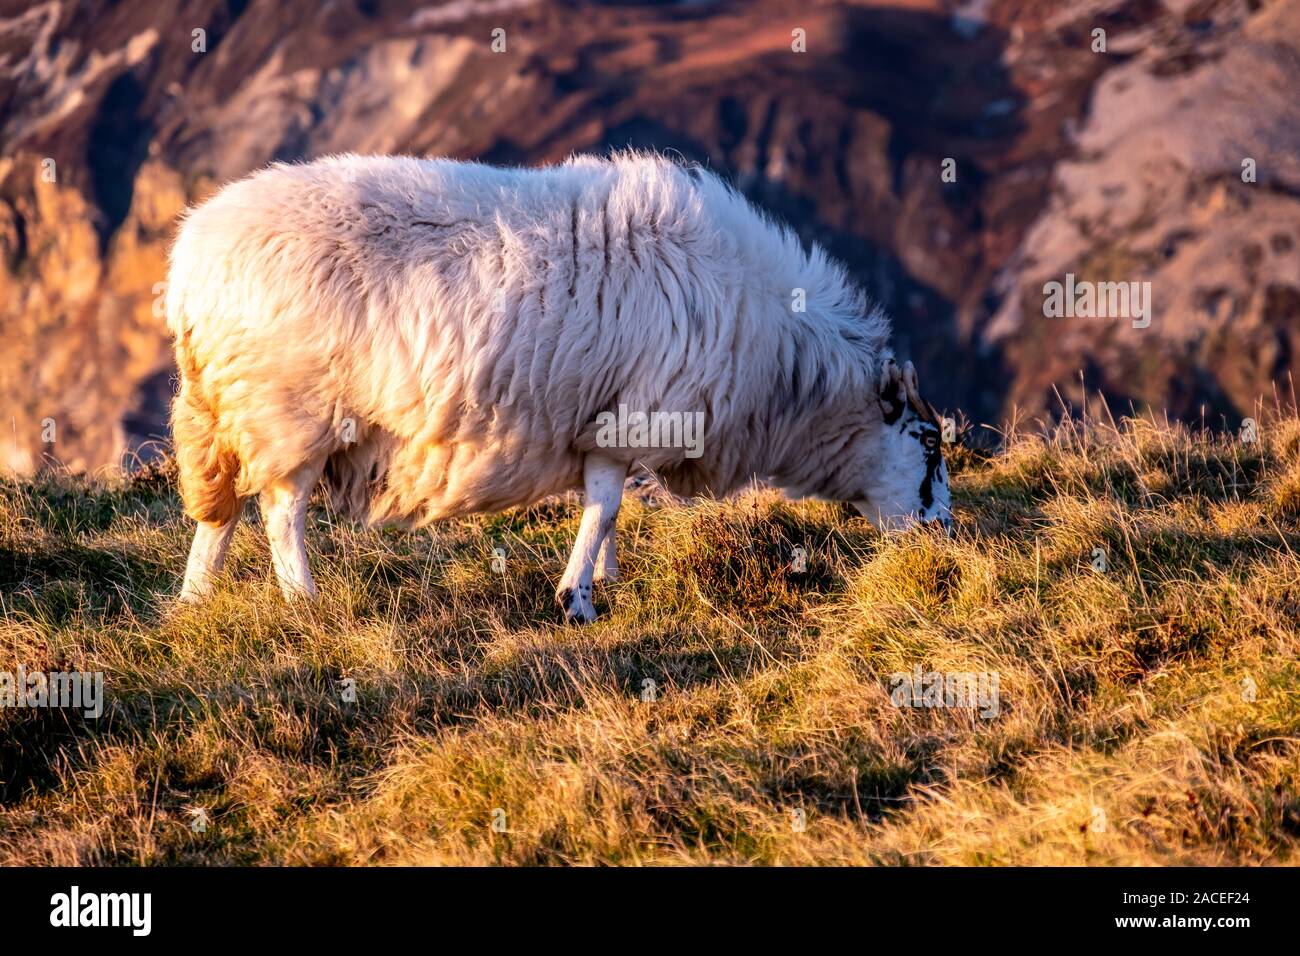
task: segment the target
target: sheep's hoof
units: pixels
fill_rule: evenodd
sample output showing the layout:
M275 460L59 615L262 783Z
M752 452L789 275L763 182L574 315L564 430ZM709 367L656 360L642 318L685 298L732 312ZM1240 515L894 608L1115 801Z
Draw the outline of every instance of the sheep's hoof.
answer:
M556 598L563 612L566 624L588 624L594 622L597 616L594 606L591 600L591 587L581 585L576 588L563 588L557 591Z

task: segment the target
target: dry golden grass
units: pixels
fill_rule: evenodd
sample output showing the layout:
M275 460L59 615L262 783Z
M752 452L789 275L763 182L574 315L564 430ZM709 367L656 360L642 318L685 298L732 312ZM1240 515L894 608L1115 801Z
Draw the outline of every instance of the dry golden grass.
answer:
M686 508L629 501L622 518L625 579L599 593L603 619L585 630L560 627L551 592L578 519L572 501L446 524L418 535L360 530L314 509L310 539L322 601L286 607L271 581L266 544L253 520L240 529L220 594L203 608L173 608L189 535L165 467L117 484L65 480L0 485L0 668L104 670L108 707L99 721L61 710L0 709L0 864L190 863L645 864L1272 864L1293 862L1300 835L1300 530L1300 422L1266 421L1255 444L1144 422L1074 424L1010 440L998 455L955 454L959 533L950 540L922 531L886 538L827 504L788 504L769 492ZM1001 694L996 718L963 707L907 708L891 704L891 673L922 671L996 673ZM494 546L508 551L504 574L491 569ZM197 809L210 818L205 833L189 827Z

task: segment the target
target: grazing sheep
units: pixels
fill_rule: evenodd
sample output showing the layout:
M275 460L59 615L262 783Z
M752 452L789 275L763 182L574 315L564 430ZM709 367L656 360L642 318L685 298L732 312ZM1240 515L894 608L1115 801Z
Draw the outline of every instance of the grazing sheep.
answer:
M575 546L556 595L568 620L593 620L592 581L616 574L615 522L626 474L639 462L678 494L725 494L757 478L795 495L847 501L881 524L949 518L949 499L934 410L920 397L911 365L899 369L886 349L888 325L819 248L806 249L711 174L646 154L581 158L546 169L503 169L472 163L399 157L337 156L302 165L275 165L226 187L186 216L172 251L166 306L182 378L172 420L185 510L199 523L180 596L191 601L210 592L247 497L260 496L278 580L286 596L315 594L303 540L307 498L322 479L334 506L365 521L419 525L453 515L500 510L583 486L587 500ZM702 425L689 443L681 425Z

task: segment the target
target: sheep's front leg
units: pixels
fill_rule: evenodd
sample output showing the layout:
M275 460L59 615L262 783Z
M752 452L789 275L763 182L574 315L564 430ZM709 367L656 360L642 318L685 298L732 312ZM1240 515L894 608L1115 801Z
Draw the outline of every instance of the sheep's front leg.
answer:
M309 569L305 543L305 517L310 494L320 476L320 467L304 466L287 478L277 483L262 493L261 504L275 571L282 592L287 600L298 598L314 598L318 595Z
M597 453L587 455L584 464L585 505L576 541L565 572L557 588L556 597L564 612L566 622L587 623L595 620L596 614L592 599L592 589L597 559L603 542L613 534L628 466Z
M616 526L611 526L602 543L594 575L594 582L599 583L617 580L619 576L619 571L617 557L617 530Z

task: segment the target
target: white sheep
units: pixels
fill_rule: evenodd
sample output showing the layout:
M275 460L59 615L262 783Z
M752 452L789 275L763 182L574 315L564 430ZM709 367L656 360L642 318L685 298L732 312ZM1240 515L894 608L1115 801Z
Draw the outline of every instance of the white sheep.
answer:
M275 165L228 186L186 216L172 251L166 306L181 376L172 424L186 510L199 524L186 570L182 599L209 594L247 497L260 495L278 579L286 596L315 595L303 541L306 501L323 478L334 506L365 521L417 524L466 513L496 511L583 486L587 498L577 540L557 593L567 620L593 620L592 581L616 574L615 521L627 472L641 463L678 494L726 494L757 478L796 495L848 501L882 525L914 519L949 521L949 498L934 410L919 396L914 370L898 368L887 350L888 324L818 247L806 248L712 175L652 155L626 154L608 160L584 157L545 169L501 169L473 163L400 157L337 156L301 165Z

